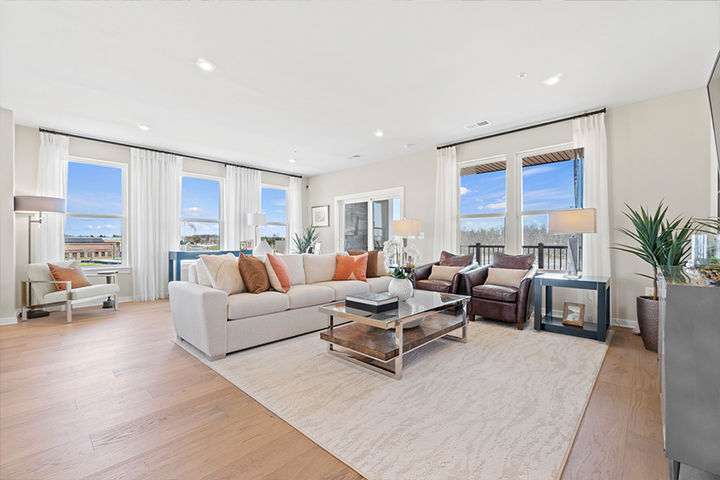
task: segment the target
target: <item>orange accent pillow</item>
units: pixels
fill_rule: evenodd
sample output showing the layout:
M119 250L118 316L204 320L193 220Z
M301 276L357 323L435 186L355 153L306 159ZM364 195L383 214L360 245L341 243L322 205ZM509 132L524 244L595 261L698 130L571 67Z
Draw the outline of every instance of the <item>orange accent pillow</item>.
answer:
M271 254L267 254L267 258L277 279L279 286L273 281L274 279L270 278L270 282L274 289L286 293L289 291L291 284L291 276L289 268L286 262L279 256Z
M367 253L368 257L366 273L366 277L369 278L379 277L378 260L379 250L373 250L368 252L362 251L348 251L348 255L355 256L361 255Z
M335 275L333 280L357 280L366 281L366 274L368 258L368 253L363 253L365 254L355 256L345 255L336 255L337 262Z
M73 263L66 267L48 263L51 275L54 281L71 281L71 289L89 286L92 284L87 279L79 265ZM62 291L66 290L66 284L62 283L55 284L57 290Z
M247 290L251 293L260 293L270 289L270 284L266 268L263 262L258 258L240 253L238 260L238 264L241 276L246 286Z

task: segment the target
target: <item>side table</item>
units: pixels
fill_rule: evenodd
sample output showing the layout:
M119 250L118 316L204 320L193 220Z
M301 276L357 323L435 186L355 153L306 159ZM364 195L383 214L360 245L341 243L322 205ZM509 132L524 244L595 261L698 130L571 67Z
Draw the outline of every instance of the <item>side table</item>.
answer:
M584 276L578 279L570 279L561 274L544 273L537 275L534 279L534 325L536 330L545 330L551 332L593 339L604 342L610 323L610 277ZM588 290L593 290L597 292L597 302L596 323L586 321L582 327L562 324L562 318L552 317L552 287L558 287ZM545 314L542 313L543 287L545 287Z
M96 271L91 274L87 275L93 277L106 277L106 284L117 283L117 278L118 270L109 270L105 271ZM103 303L102 309L115 308L115 301L109 296Z

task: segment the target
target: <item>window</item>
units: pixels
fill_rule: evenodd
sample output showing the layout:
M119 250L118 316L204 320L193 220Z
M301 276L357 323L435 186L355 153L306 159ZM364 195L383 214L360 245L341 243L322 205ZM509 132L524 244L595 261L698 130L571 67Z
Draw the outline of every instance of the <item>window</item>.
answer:
M541 244L543 249L542 258L544 268L550 270L561 270L566 268L566 247L569 235L547 233L548 211L575 208L582 208L583 186L583 149L568 149L566 150L536 154L522 157L522 243L524 253L534 253L539 261Z
M265 240L275 252L286 253L288 250L287 203L287 191L284 187L268 186L263 186L261 192L261 209L267 216L267 224L260 227L260 234L261 240Z
M65 259L78 261L81 266L117 265L127 263L123 253L123 239L126 228L125 215L125 165L72 157L68 164L67 208L65 227Z
M340 226L336 243L338 250L363 251L382 249L384 242L391 238L391 221L402 219L402 187L380 191L335 198L338 210Z
M490 263L493 252L504 251L505 245L505 232L507 196L506 192L507 174L505 157L502 156L462 165L460 169L459 196L460 231L459 240L462 251L474 251L475 245L480 244L480 260L481 264Z
M221 199L221 184L220 180L207 177L193 176L183 176L182 181L181 214L181 242L189 250L220 250Z

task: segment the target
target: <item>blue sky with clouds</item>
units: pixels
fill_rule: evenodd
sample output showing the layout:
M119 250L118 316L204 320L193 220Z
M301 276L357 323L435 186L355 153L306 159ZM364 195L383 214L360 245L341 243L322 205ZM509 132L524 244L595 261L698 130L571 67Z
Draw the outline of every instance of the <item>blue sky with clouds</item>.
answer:
M287 199L286 190L282 189L267 188L263 188L261 196L261 210L267 214L267 222L272 222L287 223ZM275 236L284 238L286 234L286 227L280 226L266 225L261 228L261 236Z
M99 214L122 215L122 172L120 168L73 162L69 162L68 169L68 186L67 209L68 213ZM66 216L66 234L78 236L101 235L110 236L114 234L121 235L121 219L115 219Z

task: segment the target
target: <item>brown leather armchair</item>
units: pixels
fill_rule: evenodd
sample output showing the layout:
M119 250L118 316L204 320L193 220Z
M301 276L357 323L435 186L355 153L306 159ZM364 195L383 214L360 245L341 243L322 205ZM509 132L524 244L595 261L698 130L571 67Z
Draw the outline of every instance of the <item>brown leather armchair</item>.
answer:
M509 323L516 323L519 330L523 329L530 310L528 306L532 304L533 296L532 282L537 272L537 267L532 265L535 255L508 255L496 252L493 259L493 264L485 266L463 274L463 283L464 289L460 292L472 297L469 305L468 312L470 319L474 320L475 316L479 315L485 318L503 321ZM490 267L510 269L519 269L527 271L518 288L498 285L486 284Z
M477 263L474 263L472 254L466 255L456 255L443 251L439 261L414 268L413 283L415 289L433 291L443 293L452 293L454 294L463 292L463 275L470 272L478 267ZM431 274L433 265L458 266L463 268L454 275L451 281L433 279L429 279Z

